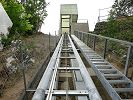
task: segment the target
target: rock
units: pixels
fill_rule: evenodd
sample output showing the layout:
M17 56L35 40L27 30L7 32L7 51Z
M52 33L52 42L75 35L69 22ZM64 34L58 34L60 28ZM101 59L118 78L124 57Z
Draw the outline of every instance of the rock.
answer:
M11 62L15 60L11 55L10 57L6 59L7 62L6 65L8 69L11 65Z
M30 57L30 61L33 63L35 63L35 59L31 58Z
M15 62L15 59L11 56L5 60L7 61L6 66L8 69L9 69L10 73L16 73L17 68L18 67L12 64Z

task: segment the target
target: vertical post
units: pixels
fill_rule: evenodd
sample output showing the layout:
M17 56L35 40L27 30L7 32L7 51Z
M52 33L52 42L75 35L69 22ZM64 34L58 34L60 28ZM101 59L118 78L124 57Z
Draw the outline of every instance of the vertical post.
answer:
M87 47L89 44L89 34L87 34Z
M86 46L88 42L87 43L88 39L88 35L87 33L85 37L86 39Z
M90 35L90 44L89 44L92 49L93 44L92 46L93 43L92 42L92 35Z
M127 56L125 66L124 74L127 76L128 69L130 57L132 46L131 48L131 44L128 48Z
M82 41L83 43L84 34L83 32L82 35Z
M82 42L84 41L83 37L84 39L84 33L82 33Z
M51 57L51 53L50 42L50 32L49 35L49 49L50 55Z
M105 39L104 48L103 57L105 60L106 56L107 45L107 41L109 40Z
M86 33L84 33L84 42L86 45Z
M80 33L78 31L78 39L80 39Z
M77 39L78 37L78 31L76 31Z
M99 11L98 22L100 22L100 8Z
M55 33L55 48L57 45L57 41L56 30Z
M24 88L26 96L26 100L28 100L27 92L26 81L25 73L25 69L23 67L22 71L24 83Z
M80 31L80 41L82 37L82 33Z
M96 40L96 36L94 36L93 45L93 49L95 52L95 48Z
M24 84L25 96L27 97L24 99L28 100L27 90L26 83L25 71L24 64L24 60L23 55L22 46L21 45L23 44L20 44L20 48L21 58L21 62L22 72Z

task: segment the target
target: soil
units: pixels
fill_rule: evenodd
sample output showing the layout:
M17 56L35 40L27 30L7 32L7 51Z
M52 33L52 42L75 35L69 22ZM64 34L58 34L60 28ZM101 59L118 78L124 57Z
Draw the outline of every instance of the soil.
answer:
M35 61L35 63L28 67L28 69L26 71L26 80L27 84L31 81L32 77L34 74L39 68L38 66L43 63L45 58L46 58L49 53L49 36L46 34L40 33L36 33L38 34L35 34L26 38L23 38L23 42L27 45L32 45L32 49L31 47L30 49L32 53L33 58ZM23 89L24 89L24 85L23 80L22 73L21 71L18 75L18 73L13 76L15 78L8 80L8 81L5 87L4 92L2 96L1 98L0 96L0 100L18 100L21 94ZM50 36L50 50L51 50L55 47L56 43L56 37L54 36ZM9 47L8 49L5 49L1 52L0 53L3 57L4 58L9 57L7 56L11 55L11 51ZM3 59L3 63L0 64L0 71L2 68L3 65L4 67L4 62L7 61Z

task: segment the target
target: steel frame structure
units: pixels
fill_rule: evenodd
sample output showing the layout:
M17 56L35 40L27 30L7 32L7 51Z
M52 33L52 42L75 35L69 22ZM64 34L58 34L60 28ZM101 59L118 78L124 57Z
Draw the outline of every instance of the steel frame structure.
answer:
M133 82L129 79L123 74L107 61L102 57L99 55L94 51L95 50L93 47L93 50L84 43L80 40L78 39L79 37L76 32L76 34L71 36L73 37L72 38L74 42L78 47L88 62L89 63L96 74L96 75L99 79L113 100L129 100L133 99L131 96L131 99L128 95L132 95L133 91ZM113 40L124 43L124 44L128 44L129 46L129 47L133 45L132 43L127 42L115 39L113 39L97 35L90 34L88 35L92 35L98 37L102 37L106 39L110 39ZM121 94L127 95L124 98L122 96L121 98ZM105 42L105 47L106 49L107 41L107 40ZM132 48L129 48L128 51L129 53L130 50ZM128 52L128 61L129 59L129 54ZM87 34L86 32L85 34ZM93 46L95 46L94 44ZM104 52L105 54L105 51Z
M40 82L32 98L32 100L56 100L56 97L60 96L64 96L66 100L71 100L70 96L75 96L75 99L78 100L101 100L101 97L98 92L89 74L76 49L72 41L70 36L67 34L63 34L61 37L59 42L54 52L48 65ZM66 79L67 85L64 86L68 86L64 88L66 89L60 90L58 88L58 84L60 73L60 72L64 72L64 75L66 72ZM74 89L72 90L70 90L68 85L69 83L67 73L69 73L70 71L72 75L73 85ZM82 79L79 82L78 78ZM83 85L81 86L80 84L82 83ZM70 63L68 66L68 62ZM64 55L66 56L61 56ZM62 64L63 63L65 64Z

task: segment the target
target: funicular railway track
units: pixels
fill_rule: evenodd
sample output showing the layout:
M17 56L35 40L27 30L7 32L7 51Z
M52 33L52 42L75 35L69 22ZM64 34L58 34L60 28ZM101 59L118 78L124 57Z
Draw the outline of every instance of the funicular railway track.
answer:
M108 63L110 65L104 64L108 62L87 46L74 35L69 36L68 34L63 34L61 37L59 42L52 56L42 77L36 90L27 90L27 92L33 93L34 91L34 95L31 94L29 100L32 98L32 100L102 100L100 99L106 100L108 97L103 98L103 96L100 91L98 92L91 78L86 68L77 51L80 50L83 55L88 62L89 63L104 87L112 99L113 100L132 100L133 88L132 86L133 82L129 80L126 76L121 73L115 68L110 64ZM77 49L75 48L75 44L79 48ZM36 83L35 80L32 84Z
M40 82L32 98L32 100L101 100L101 97L98 92L88 72L75 47L72 41L70 36L67 34L63 34L60 39L60 40L48 65Z
M34 95L32 96L32 100L102 100L102 99L98 92L96 87L91 78L78 52L79 49L83 55L94 71L96 75L101 82L103 87L105 88L112 100L133 100L132 98L133 90L133 82L130 80L123 74L119 71L112 65L99 55L90 48L87 46L74 35L64 34L63 33L56 48L42 77L36 90L31 91L35 91ZM77 50L75 46L75 44L78 48ZM104 99L105 100L109 98Z

